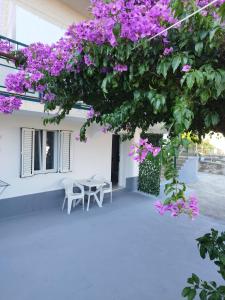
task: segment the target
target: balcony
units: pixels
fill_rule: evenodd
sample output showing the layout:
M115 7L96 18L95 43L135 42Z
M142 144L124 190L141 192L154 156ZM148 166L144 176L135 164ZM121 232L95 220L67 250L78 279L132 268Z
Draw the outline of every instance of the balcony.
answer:
M4 84L6 76L10 73L17 72L17 69L12 62L8 61L5 57L0 57L0 95L10 96L13 93L8 92ZM43 112L43 105L40 104L40 93L30 91L21 97L24 100L22 110L23 108L27 111L32 110L36 111L39 112ZM18 50L22 49L27 46L27 45L6 37L0 35L0 40L8 41L9 45L13 47L14 50ZM91 107L81 102L74 105L74 108L80 110L87 110ZM33 110L31 103L35 103L36 101L36 105L33 105ZM72 114L73 117L77 114Z
M77 1L71 0L61 0L61 1L70 7L74 10L78 12L85 17L88 18L90 17L89 6L90 8L90 1L88 0L75 0Z

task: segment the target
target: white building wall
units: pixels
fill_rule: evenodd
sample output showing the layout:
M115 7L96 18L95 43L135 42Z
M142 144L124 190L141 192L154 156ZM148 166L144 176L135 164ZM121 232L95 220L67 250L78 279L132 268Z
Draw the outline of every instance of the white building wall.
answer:
M139 164L135 161L134 161L132 157L129 156L130 148L133 143L137 143L139 139L140 135L140 132L137 130L133 140L129 141L126 141L120 144L120 156L119 175L119 184L122 186L126 186L126 179L129 178L136 177L138 176L139 168Z
M21 42L28 43L40 41L41 42L51 43L59 38L70 24L79 22L85 19L85 17L62 2L58 0L0 0L0 34L13 39L16 39Z
M60 183L61 179L67 177L71 177L75 179L87 178L95 174L103 175L108 180L111 176L111 152L112 138L111 134L103 134L93 129L88 134L88 141L86 144L76 141L74 137L78 133L81 123L77 119L64 121L58 126L52 125L44 127L40 116L32 115L29 116L22 113L18 113L12 116L0 115L0 179L5 181L11 185L0 198L6 198L48 191L57 190L61 188ZM40 174L25 178L20 178L20 128L22 127L41 129L64 130L69 130L73 131L72 146L73 152L72 173L58 173Z

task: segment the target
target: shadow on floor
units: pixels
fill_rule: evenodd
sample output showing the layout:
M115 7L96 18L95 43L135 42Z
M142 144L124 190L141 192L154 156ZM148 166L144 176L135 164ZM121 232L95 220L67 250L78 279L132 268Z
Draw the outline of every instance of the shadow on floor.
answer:
M193 272L208 280L217 280L217 273L212 264L202 260L199 256L195 240L196 238L209 231L211 227L222 229L224 225L208 218L202 217L193 222L185 217L174 219L168 216L161 217L154 211L151 198L135 193L115 192L112 205L106 200L102 209L93 204L89 212L76 208L69 216L59 210L55 210L6 220L0 223L0 255L1 277L0 283L1 299L8 300L75 300L170 300L181 300L181 291L185 284L187 277Z

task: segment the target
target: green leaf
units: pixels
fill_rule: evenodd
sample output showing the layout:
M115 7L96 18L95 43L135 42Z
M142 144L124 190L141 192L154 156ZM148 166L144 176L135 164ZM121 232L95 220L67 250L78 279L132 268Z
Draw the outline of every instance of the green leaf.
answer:
M193 89L192 88L195 82L195 78L193 73L189 73L187 77L187 85L189 89Z
M220 7L219 11L218 12L222 19L222 21L225 20L225 3L223 3Z
M188 300L193 300L195 298L196 294L196 290L195 289L191 289L191 290L188 295Z
M217 71L215 78L216 87L220 87L221 81L222 81L222 77L220 73L218 72Z
M187 282L192 285L194 284L194 281L192 277L191 277L189 278L188 278Z
M221 299L220 295L216 292L213 292L208 299L209 300L224 300L222 299Z
M208 34L208 31L201 31L200 34L200 39L202 40L206 38Z
M211 115L212 124L213 126L217 125L219 121L219 117L218 112L217 114L216 112Z
M190 120L186 119L183 120L183 122L186 130L187 129L190 127Z
M107 88L106 89L108 79L106 76L102 82L102 83L101 87L104 93L108 93Z
M193 279L196 284L199 284L200 281L198 276L197 275L193 273L192 276Z
M204 105L205 104L209 98L209 96L210 96L208 91L206 89L202 91L200 95L201 101Z
M200 256L204 259L205 259L207 251L204 245L203 247L201 244L199 251L200 251Z
M175 72L181 63L181 57L179 56L175 56L172 61L173 74Z
M200 299L203 300L207 300L207 294L206 290L202 290L199 295Z
M182 292L182 296L185 297L187 297L189 294L191 290L191 288L189 287L185 287Z
M170 62L168 61L162 60L164 61L161 61L159 65L157 67L157 72L158 74L162 74L164 78L166 78L168 70L170 66Z
M215 34L218 29L218 28L215 29L210 31L209 37L210 43L214 37Z
M134 100L139 100L141 96L141 95L140 91L136 90L135 92L134 90ZM149 93L150 93L150 92L149 91Z
M202 52L203 48L203 42L197 42L199 43L195 44L195 50L199 56Z
M145 73L146 69L144 65L140 65L138 68L139 74L142 75Z
M218 292L225 296L225 286L219 286L217 290L218 290Z
M195 78L198 86L201 87L203 85L204 81L204 77L202 72L198 70L197 69L194 73Z
M220 254L219 257L220 261L221 259L222 264L224 264L225 266L225 254Z

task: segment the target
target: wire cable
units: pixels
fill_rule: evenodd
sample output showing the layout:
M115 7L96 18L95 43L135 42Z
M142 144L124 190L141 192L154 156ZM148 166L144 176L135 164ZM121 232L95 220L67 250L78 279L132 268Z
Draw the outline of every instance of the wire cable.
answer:
M180 20L174 24L163 30L152 37L148 39L149 41L159 36L164 33L180 24L197 14L203 10L209 7L215 3L219 1L218 0L214 0L212 1L206 5L200 8L191 14Z

